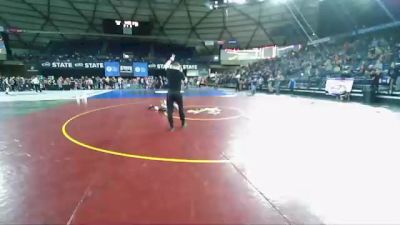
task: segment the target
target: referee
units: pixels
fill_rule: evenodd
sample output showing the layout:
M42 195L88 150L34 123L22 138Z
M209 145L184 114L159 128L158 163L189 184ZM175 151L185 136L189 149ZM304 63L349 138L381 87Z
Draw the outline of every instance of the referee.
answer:
M181 89L182 81L186 80L183 72L182 67L178 62L174 62L175 58L174 53L170 58L164 66L168 82L167 106L168 119L170 127L170 131L174 131L173 117L174 103L178 104L180 118L182 127L185 128L186 124L184 111L183 104L183 98L181 93Z

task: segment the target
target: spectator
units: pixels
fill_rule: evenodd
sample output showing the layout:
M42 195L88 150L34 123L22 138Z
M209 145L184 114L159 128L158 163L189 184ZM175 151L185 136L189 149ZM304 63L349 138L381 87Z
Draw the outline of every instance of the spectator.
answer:
M271 74L268 79L268 92L271 93L274 91L273 84L274 84L274 80L275 80L273 76Z
M123 89L123 80L120 76L118 79L118 87L119 89Z
M34 86L35 92L42 92L42 91L40 87L40 81L38 76L36 76L31 80L33 81L31 81Z
M378 70L374 68L373 68L370 74L370 75L372 79L372 87L375 93L377 93L379 90L379 81L381 74L382 73Z
M257 83L259 91L263 90L262 89L262 87L264 83L264 79L261 75L258 79L258 85Z
M57 80L58 89L61 90L63 90L63 78L61 75Z
M11 87L9 82L9 78L7 77L5 77L3 81L3 85L5 90L5 93L8 95L10 91Z
M235 75L236 85L236 91L240 91L241 90L240 85L240 81L241 77L240 73L237 73L236 77Z
M396 63L394 62L392 62L391 67L389 71L390 80L389 89L389 94L392 95L394 90L395 92L396 90L396 86L397 80L400 74L400 65L396 65Z
M282 71L278 71L278 72L275 83L275 88L276 94L278 94L279 96L280 92L280 87L281 83L284 79L284 77L282 73Z

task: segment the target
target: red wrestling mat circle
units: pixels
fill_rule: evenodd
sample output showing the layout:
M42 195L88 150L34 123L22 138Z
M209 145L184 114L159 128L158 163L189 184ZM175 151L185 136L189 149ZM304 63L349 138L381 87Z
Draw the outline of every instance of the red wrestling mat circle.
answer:
M228 144L226 140L229 128L229 120L237 119L241 117L241 113L238 109L229 107L209 106L189 106L185 107L186 116L189 123L189 128L185 129L181 129L179 120L175 120L176 131L171 133L166 130L168 126L166 117L161 113L153 111L147 109L146 105L133 103L129 104L110 106L93 110L76 115L64 123L62 130L65 137L72 142L90 150L119 156L149 160L173 162L200 163L224 163L229 162L222 157L224 151L228 148ZM200 121L208 121L206 124Z

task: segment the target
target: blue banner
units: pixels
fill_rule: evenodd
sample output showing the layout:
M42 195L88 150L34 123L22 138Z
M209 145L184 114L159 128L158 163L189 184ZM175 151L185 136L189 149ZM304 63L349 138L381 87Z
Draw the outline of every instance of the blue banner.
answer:
M113 77L116 76L120 76L120 63L118 62L105 62L104 64L105 72L105 76L109 76Z
M147 77L148 75L148 63L138 62L134 62L133 64L133 68L134 76L139 77Z

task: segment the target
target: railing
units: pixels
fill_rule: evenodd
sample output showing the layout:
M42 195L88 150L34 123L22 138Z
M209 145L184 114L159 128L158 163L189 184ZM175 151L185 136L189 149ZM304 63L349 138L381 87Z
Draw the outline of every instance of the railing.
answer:
M306 79L295 79L295 87L291 89L289 85L290 80L284 80L280 82L279 88L283 90L304 91L315 92L317 91L323 93L325 92L325 88L326 78L322 78L318 79L314 78ZM381 79L378 87L377 94L382 95L389 95L400 96L400 91L395 91L400 89L400 84L394 85L394 89L393 93L389 94L390 88L390 79L384 77L384 79ZM358 94L362 93L364 86L372 86L372 79L367 79L355 78L351 94ZM266 92L270 92L269 86L272 86L273 91L277 88L274 80L271 85L268 83L272 81L264 81L262 85L258 85L258 90ZM228 88L236 88L237 83L233 80L225 83L221 83L217 86ZM247 90L251 87L249 83L245 83L241 85L241 90ZM215 86L215 82L209 82L209 86Z

